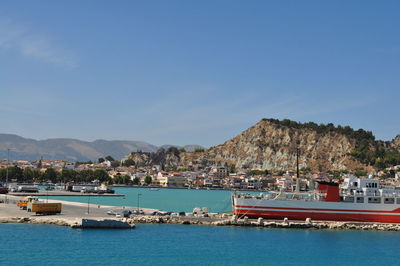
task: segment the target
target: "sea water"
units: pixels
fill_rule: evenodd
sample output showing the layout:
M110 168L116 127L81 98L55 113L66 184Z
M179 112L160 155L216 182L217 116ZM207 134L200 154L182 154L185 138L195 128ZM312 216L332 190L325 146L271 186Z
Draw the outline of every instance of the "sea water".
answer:
M63 196L47 197L50 199L54 199L86 203L88 202L95 204L115 206L139 206L145 208L159 209L166 211L181 211L190 212L196 207L205 207L209 208L211 212L227 212L232 211L231 202L231 196L234 191L220 190L207 190L185 189L170 189L162 188L156 191L148 188L116 187L114 192L117 194L124 194L124 197L115 197L103 196L105 197L95 196L89 197L84 195L80 196ZM261 193L259 192L251 192L254 193Z
M282 229L251 228L245 227L220 227L176 225L139 225L133 230L72 229L67 227L44 225L10 224L0 224L1 245L0 250L0 265L364 265L399 265L399 260L397 252L400 242L400 232L314 230Z

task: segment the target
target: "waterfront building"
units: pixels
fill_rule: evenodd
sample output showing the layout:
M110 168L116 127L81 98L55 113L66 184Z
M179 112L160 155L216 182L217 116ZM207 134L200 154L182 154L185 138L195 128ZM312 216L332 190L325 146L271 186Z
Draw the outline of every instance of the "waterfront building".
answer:
M160 186L167 187L182 187L187 183L187 179L180 173L169 173L163 172L162 174L160 171L158 176L157 174L157 180Z

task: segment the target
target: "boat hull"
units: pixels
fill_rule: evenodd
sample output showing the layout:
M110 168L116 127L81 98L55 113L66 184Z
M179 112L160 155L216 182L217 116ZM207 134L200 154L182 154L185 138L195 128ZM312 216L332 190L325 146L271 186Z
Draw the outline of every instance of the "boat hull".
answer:
M237 197L233 196L233 208L234 214L241 218L245 216L256 219L260 217L268 219L280 220L286 218L290 220L306 220L308 217L314 220L329 221L343 221L366 222L393 223L400 223L400 206L396 204L386 205L388 204L362 204L354 203L332 202L307 201L287 200L274 200Z

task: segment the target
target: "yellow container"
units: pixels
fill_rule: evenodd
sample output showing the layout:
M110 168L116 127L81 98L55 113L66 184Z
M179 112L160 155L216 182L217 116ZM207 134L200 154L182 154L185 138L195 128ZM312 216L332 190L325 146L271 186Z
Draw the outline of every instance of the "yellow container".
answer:
M54 214L61 213L62 204L60 203L54 203L30 202L27 204L27 208L28 212L36 212L36 214Z

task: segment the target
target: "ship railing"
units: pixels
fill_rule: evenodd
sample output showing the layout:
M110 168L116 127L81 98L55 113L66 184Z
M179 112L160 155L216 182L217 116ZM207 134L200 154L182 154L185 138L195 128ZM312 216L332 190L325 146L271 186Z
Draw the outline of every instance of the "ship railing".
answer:
M272 199L277 200L290 200L309 201L315 201L317 198L316 193L312 192L306 193L294 193L280 192L280 193Z

